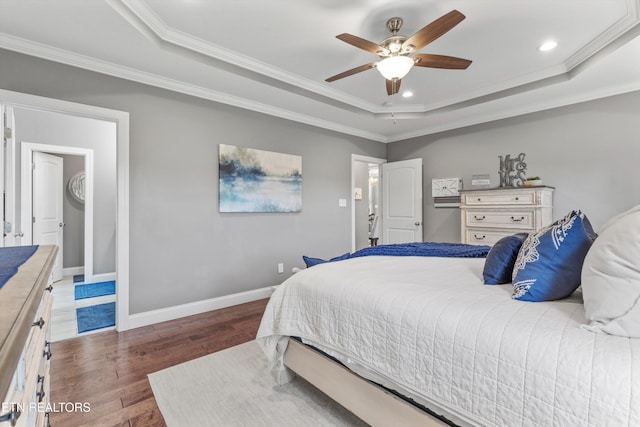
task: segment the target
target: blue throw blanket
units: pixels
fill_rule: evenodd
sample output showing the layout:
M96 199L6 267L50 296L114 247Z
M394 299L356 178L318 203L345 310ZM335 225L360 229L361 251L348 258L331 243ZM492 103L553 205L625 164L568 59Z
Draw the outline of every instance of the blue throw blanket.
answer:
M337 257L327 260L303 256L303 260L308 268L318 264L358 257L371 256L414 256L437 257L451 257L482 258L486 257L490 249L490 246L480 245L473 245L458 243L417 242L413 243L390 244L368 247L357 251L351 254L347 253Z
M38 247L37 245L35 246L25 246L0 248L0 288L15 274L17 273L19 267L25 262L34 254Z
M420 242L414 243L392 244L368 247L357 251L351 254L350 258L366 256L382 255L391 256L418 256L441 257L456 257L479 258L485 258L491 247L456 243Z

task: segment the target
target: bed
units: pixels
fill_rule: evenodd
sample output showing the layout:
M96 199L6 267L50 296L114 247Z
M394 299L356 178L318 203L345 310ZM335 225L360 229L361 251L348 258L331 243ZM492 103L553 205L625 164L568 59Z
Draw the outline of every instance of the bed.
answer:
M562 299L535 303L514 300L512 283L490 286L483 285L484 259L405 256L364 256L320 264L295 274L276 289L269 302L256 338L265 352L278 382L287 382L293 374L286 365L293 365L298 372L323 372L316 377L325 378L324 363L338 362L340 367L382 390L394 400L408 401L436 424L499 426L567 426L640 425L640 339L595 332L584 327L588 322L581 288ZM310 349L320 356L311 358L316 366L302 366L287 362L289 354ZM367 408L356 408L355 413L370 424L387 425L378 415L366 416L379 405L376 400ZM351 401L364 399L364 393ZM289 337L299 338L303 346ZM347 375L338 371L336 378ZM344 404L350 410L353 402Z

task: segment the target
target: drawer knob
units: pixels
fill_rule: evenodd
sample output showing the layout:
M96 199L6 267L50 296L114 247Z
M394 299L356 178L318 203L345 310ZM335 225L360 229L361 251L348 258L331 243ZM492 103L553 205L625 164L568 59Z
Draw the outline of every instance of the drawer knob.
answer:
M474 239L477 240L483 240L487 237L485 235L479 236L474 234Z
M524 220L525 218L526 217L522 216L518 218L517 218L513 216L510 217L513 222L520 222Z
M21 413L21 412L18 408L18 404L12 404L11 407L11 411L6 414L0 416L0 423L5 422L10 422L11 426L15 426L19 417L20 417Z
M52 292L53 288L52 285L50 285L44 289L47 291Z
M515 200L518 201L519 201L519 197L515 197Z
M485 216L484 215L480 217L476 215L474 215L474 219L477 221L481 221L485 219L487 217Z
M45 341L45 348L43 351L43 357L45 357L48 361L52 357L51 346L51 342L47 341Z
M477 200L479 203L482 199L481 198L477 198Z
M37 326L41 329L42 329L45 323L44 319L41 317L38 321L34 322L33 322L32 326Z
M38 402L42 402L43 399L46 394L44 390L45 376L41 375L38 375L37 382L40 386L40 390L36 393L36 397L38 398Z

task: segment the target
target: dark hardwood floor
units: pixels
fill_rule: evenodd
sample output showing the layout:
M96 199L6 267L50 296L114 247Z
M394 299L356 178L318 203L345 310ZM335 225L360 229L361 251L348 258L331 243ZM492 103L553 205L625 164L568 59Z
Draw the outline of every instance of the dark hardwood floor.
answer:
M165 426L164 421L153 396L147 375L156 371L252 340L255 336L268 299L266 299L119 333L110 331L59 342L52 345L51 374L51 402L62 408L59 402L88 403L91 411L58 412L51 415L51 425L68 427L77 426L124 426L129 427L152 426Z

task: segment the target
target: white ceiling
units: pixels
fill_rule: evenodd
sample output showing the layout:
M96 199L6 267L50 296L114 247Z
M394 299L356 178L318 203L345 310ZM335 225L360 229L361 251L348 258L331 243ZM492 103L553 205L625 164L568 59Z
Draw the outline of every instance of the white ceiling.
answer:
M388 143L417 136L640 89L640 0L451 0L446 2L433 0L317 0L311 1L289 0L0 0L0 47L245 108L304 123ZM397 15L405 21L400 33L408 36L455 8L467 16L458 26L418 52L462 57L474 61L466 71L416 67L403 79L401 91L412 90L414 97L387 96L383 77L374 69L330 83L323 81L329 76L377 60L376 56L335 39L335 35L346 32L377 43L389 36L385 21ZM536 48L549 38L558 41L557 49L542 53Z

